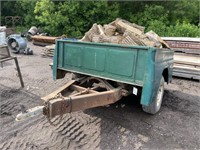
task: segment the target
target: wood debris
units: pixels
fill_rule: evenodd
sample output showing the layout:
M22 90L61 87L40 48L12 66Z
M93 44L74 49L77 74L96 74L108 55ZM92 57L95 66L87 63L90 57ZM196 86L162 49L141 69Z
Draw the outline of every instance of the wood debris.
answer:
M55 44L53 44L51 45L45 46L42 50L41 56L42 55L44 57L53 57L55 46Z
M148 32L145 35L144 30L145 28L136 24L128 22L128 21L118 18L116 20L108 24L102 26L102 25L93 24L92 28L87 32L86 31L85 35L80 41L90 42L109 43L120 44L133 45L148 46L160 48L169 48L169 47L166 42L163 41L156 33L152 31Z

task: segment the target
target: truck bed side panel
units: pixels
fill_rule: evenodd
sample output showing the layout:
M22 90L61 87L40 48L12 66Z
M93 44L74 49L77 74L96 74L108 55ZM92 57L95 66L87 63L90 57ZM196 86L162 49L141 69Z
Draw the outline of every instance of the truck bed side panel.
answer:
M163 72L166 68L167 69L168 75L168 81L169 83L172 79L173 58L173 51L168 49L156 49L156 51L155 51L152 49L150 49L148 55L147 64L145 64L149 67L146 70L145 76L144 79L144 83L143 87L141 100L141 104L144 105L148 106L153 100L155 100L159 86L162 75L163 77Z
M94 76L115 81L136 85L142 86L143 84L144 75L145 71L148 47L125 46L123 45L106 44L79 42L74 42L58 40L56 45L57 45L54 61L55 65L53 74L55 79L57 78L56 74L56 70L59 69L64 71L68 71L87 75Z

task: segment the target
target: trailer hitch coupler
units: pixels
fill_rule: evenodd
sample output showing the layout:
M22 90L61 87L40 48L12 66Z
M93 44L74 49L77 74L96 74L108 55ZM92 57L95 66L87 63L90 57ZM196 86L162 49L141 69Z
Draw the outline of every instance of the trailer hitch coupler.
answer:
M43 106L39 106L32 108L22 112L17 115L15 120L17 121L21 121L27 119L31 117L33 117L37 115L42 115L45 107Z

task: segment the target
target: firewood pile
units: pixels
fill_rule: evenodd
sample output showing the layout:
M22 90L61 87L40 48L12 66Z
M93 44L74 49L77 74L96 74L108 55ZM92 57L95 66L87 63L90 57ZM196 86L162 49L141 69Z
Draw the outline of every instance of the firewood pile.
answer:
M80 41L90 42L107 43L121 44L132 45L148 46L160 48L169 48L168 44L161 39L155 32L151 31L144 33L144 30L145 28L136 24L128 22L128 21L121 19L117 18L116 20L108 24L102 26L95 23L89 31L85 33L85 35Z
M54 50L55 48L55 44L51 44L53 45L48 45L43 48L42 51L41 55L44 57L53 57Z

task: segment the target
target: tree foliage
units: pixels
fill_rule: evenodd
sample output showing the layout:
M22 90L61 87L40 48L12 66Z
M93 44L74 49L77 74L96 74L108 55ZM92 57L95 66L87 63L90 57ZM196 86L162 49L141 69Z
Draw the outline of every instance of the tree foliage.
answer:
M118 18L122 18L135 23L146 27L146 31L153 30L161 36L189 36L194 37L199 36L199 8L200 8L198 0L164 1L115 1L108 1L104 0L96 1L73 1L67 0L63 1L43 0L36 0L32 1L22 0L17 0L16 2L4 1L2 3L2 8L1 15L2 23L4 23L4 17L10 15L18 15L23 17L24 21L24 26L29 27L33 25L43 27L44 30L52 35L59 35L66 34L71 37L79 37L83 36L85 32L89 30L93 23L105 24L110 22Z
M39 25L39 24L35 18L34 15L34 10L36 2L37 1L31 0L33 1L27 0L17 0L15 7L18 11L18 14L23 17L24 25L27 26L33 25L35 26Z
M180 36L189 37L198 37L200 36L200 32L199 27L189 23L185 21L183 23L177 22L175 26L170 26L167 28L167 32L163 34L165 34L167 36L177 36L182 37Z
M39 22L43 24L45 28L45 30L54 35L58 35L61 33L66 33L69 35L78 37L80 36L90 28L94 22L96 22L102 24L107 23L113 20L113 18L117 17L118 11L117 5L110 5L105 1L90 2L84 1L70 1L60 2L57 4L49 0L41 0L36 3L35 9L34 13L36 14L36 18ZM104 11L107 10L109 11Z

